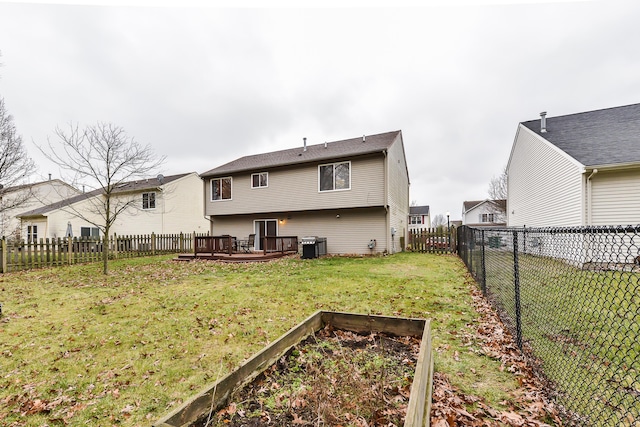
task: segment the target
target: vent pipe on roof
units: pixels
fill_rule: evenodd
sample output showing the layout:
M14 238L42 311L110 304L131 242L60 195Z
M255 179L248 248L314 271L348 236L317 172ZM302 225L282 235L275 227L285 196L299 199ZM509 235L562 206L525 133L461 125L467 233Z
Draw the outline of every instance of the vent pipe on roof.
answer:
M541 121L541 130L540 128L541 133L545 133L547 132L546 123L546 116L547 112L542 112L540 113Z
M48 175L49 181L53 180L52 179L52 175L50 172Z
M307 138L305 137L303 137L303 151L307 152L305 151L307 151L307 146L306 142Z
M366 142L366 137L367 136L363 135L362 140L363 143Z
M327 147L327 143L325 140L324 146L325 150Z

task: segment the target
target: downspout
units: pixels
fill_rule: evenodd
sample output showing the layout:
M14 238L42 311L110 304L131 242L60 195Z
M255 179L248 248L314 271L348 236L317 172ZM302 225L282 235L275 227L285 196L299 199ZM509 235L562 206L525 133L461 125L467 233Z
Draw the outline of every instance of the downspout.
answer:
M598 173L598 169L593 169L591 173L587 178L587 211L588 209L587 216L587 225L592 225L592 182L591 180L594 175Z
M389 187L388 181L389 179L389 171L387 150L383 150L382 153L384 157L384 195L385 221L385 226L384 235L388 237L384 240L386 240L385 249L387 254L391 254L391 243L389 237L391 235L390 226L391 219L390 215L389 202L389 193L388 195Z

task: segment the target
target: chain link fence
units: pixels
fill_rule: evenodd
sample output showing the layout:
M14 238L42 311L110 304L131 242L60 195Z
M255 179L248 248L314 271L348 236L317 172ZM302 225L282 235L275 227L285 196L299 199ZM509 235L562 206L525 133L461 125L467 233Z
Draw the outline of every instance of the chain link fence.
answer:
M498 311L502 320L514 337L536 374L544 381L557 404L567 425L580 426L640 426L640 227L522 228L472 228L464 226L458 229L458 253L488 299Z

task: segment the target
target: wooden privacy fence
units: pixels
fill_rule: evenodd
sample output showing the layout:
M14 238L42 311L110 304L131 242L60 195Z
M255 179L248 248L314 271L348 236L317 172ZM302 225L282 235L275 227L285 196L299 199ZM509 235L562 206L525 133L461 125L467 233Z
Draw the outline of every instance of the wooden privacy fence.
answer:
M158 235L154 233L147 235L113 235L106 238L54 238L40 239L36 242L10 243L4 238L0 241L0 273L29 269L101 261L103 254L104 244L108 245L110 259L129 258L169 253L189 252L193 250L194 233L185 233L165 235Z
M436 228L429 228L409 230L409 244L407 248L412 251L420 252L439 253L452 253L456 252L456 248L457 234L454 227L450 227L448 231L446 227L440 227Z

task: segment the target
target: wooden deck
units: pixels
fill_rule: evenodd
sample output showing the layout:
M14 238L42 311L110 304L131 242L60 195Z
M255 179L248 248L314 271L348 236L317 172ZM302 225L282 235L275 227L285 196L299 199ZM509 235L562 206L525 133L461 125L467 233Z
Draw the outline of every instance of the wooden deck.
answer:
M264 252L260 251L261 252L245 253L234 253L230 254L224 253L199 253L195 254L193 253L179 254L175 260L180 261L190 261L196 259L220 261L232 263L235 262L265 262L296 254L298 252L274 252L265 254Z

